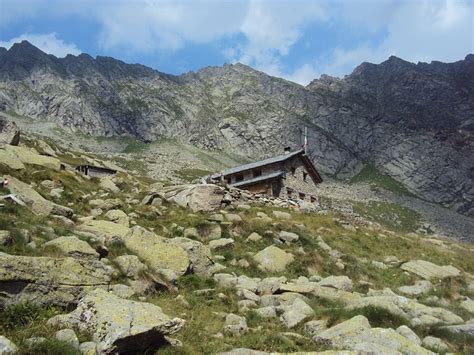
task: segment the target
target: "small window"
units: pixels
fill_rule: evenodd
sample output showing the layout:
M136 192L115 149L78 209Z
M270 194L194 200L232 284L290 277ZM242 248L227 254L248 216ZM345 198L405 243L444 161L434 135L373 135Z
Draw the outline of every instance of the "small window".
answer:
M260 169L256 169L258 170L253 170L253 177L258 177L262 175L262 170Z
M291 173L294 177L296 170L296 168L295 167L291 167Z
M300 192L299 195L299 199L304 200L305 198L305 194Z
M317 202L317 200L315 196L311 196L310 199L311 202L313 203Z
M286 189L287 193L287 195L290 199L291 198L294 191L292 190L294 189L288 188Z
M309 175L305 172L303 172L303 181L306 182L307 180L307 175Z
M239 182L244 180L244 176L241 174L240 174L236 176L236 182Z
M227 184L231 184L231 178L229 177L225 177L225 180Z

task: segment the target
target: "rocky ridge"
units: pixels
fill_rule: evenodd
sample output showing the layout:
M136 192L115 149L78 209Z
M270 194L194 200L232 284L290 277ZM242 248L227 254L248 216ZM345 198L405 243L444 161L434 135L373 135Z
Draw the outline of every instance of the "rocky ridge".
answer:
M473 128L474 56L470 55L458 62L447 64L438 62L411 64L393 56L379 65L363 63L350 75L340 79L324 76L305 87L267 75L240 64L208 68L178 76L167 75L139 65L131 65L106 57L93 58L85 54L60 58L47 55L27 42L21 42L0 53L0 109L39 119L52 120L70 129L105 136L130 134L147 142L162 138L171 138L212 150L232 151L246 157L263 157L280 152L282 146L300 146L302 128L309 127L310 155L324 173L341 178L354 177L368 162L405 185L414 194L469 215L473 213Z

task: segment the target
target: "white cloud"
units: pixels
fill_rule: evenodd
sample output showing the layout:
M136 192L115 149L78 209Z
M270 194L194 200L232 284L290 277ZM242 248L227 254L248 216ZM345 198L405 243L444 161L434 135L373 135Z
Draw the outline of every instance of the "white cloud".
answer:
M75 44L69 43L65 43L63 40L59 39L55 33L39 34L30 33L28 34L23 34L17 37L13 38L8 41L0 41L0 47L4 47L8 49L15 43L22 42L20 41L26 40L42 50L43 52L54 55L57 57L64 57L68 54L78 55L82 52L79 49Z
M366 17L360 17L359 6L349 3L346 7L344 18L349 24L358 23L361 27L363 22L372 29L377 27L379 32L386 33L378 45L368 42L360 43L353 48L335 48L330 56L318 59L324 63L322 72L338 76L350 73L353 68L365 61L376 63L386 60L391 54L415 63L419 61L428 62L435 60L449 62L462 59L466 54L474 52L474 16L472 3L468 1L450 0L428 1L420 1L394 2L378 3L377 10L386 21L385 25L373 21L370 10Z
M140 53L158 53L162 51L173 51L192 43L211 43L219 40L223 56L230 62L239 61L271 74L302 83L308 82L321 73L339 76L350 73L354 67L365 61L379 63L393 54L410 61L454 61L462 58L469 52L474 52L473 5L472 0L419 0L415 1L383 0L362 0L354 1L332 0L243 0L227 1L205 0L196 1L176 0L105 0L98 2L94 0L69 1L63 0L22 0L20 7L17 0L1 0L0 26L36 17L53 18L71 16L92 18L97 22L99 30L96 39L102 51L117 50ZM353 44L336 43L330 38L324 38L328 46L307 59L306 63L295 68L290 57L295 55L295 46L305 34L308 28L316 28L329 35L338 31L355 34ZM75 45L65 43L54 34L27 34L3 43L27 39L47 52L62 56L69 52L78 54L79 50Z
M153 1L142 0L133 2L118 1L114 7L98 8L94 11L102 25L99 37L100 46L104 49L118 48L146 52L150 52L157 49L168 50L175 50L184 46L187 42L202 43L233 36L242 36L243 40L234 46L228 46L221 52L229 62L240 62L250 65L271 75L285 76L282 69L282 59L290 52L292 47L301 37L305 26L314 21L323 22L327 20L326 9L321 5L310 0L297 0L290 2L274 0L265 1L257 0L223 1L203 1L197 2L181 1L173 2L158 0ZM308 76L308 67L295 71L294 77L303 82L303 70Z
M297 83L302 85L306 85L318 76L319 72L316 70L315 66L308 63L304 64L298 68L293 72L284 76L286 79Z
M238 47L238 54L235 59L246 64L251 65L271 75L282 76L282 58L288 54L293 46L301 37L305 26L312 22L323 22L327 20L327 16L326 9L319 3L312 1L295 1L291 2L271 1L261 1L255 0L250 2L246 16L240 28L240 32L246 37L246 43Z
M150 51L158 48L172 50L180 48L187 42L206 43L222 37L236 33L245 14L246 2L231 2L205 1L201 2L181 1L172 2L164 0L140 0L132 2L118 1L113 7L108 6L96 9L95 14L102 26L99 37L100 45L106 49L117 47L125 47L129 50Z

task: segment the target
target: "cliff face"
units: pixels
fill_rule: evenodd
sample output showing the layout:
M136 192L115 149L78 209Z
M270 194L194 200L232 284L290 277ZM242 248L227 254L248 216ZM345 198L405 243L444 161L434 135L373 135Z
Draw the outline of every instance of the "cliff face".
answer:
M0 110L11 111L34 118L53 120L68 128L99 135L131 134L145 141L169 137L210 149L229 150L250 157L264 157L280 151L283 146L301 144L301 129L308 126L311 157L322 172L342 178L354 177L368 161L403 184L420 197L448 206L468 215L474 215L474 139L474 55L468 55L464 60L449 64L436 62L413 64L394 57L378 65L363 63L350 75L340 79L324 76L305 87L267 75L240 64L206 68L179 76L168 75L140 65L132 65L107 57L93 58L85 54L59 59L44 53L27 42L23 42L6 51L0 48Z

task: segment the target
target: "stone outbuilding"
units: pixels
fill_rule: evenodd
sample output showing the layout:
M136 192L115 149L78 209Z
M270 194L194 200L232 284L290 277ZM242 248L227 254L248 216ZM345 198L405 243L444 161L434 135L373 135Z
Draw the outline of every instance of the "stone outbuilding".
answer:
M81 165L76 167L76 170L84 174L85 175L92 177L97 177L112 176L116 175L117 171L117 170L112 169L104 167L91 165Z
M298 199L312 202L316 202L316 185L322 182L322 178L311 160L305 153L303 149L291 152L289 148L285 148L285 153L277 156L228 169L213 175L209 178L209 182L217 183L224 182L230 186L256 193L265 194L272 197L277 197L297 200Z

